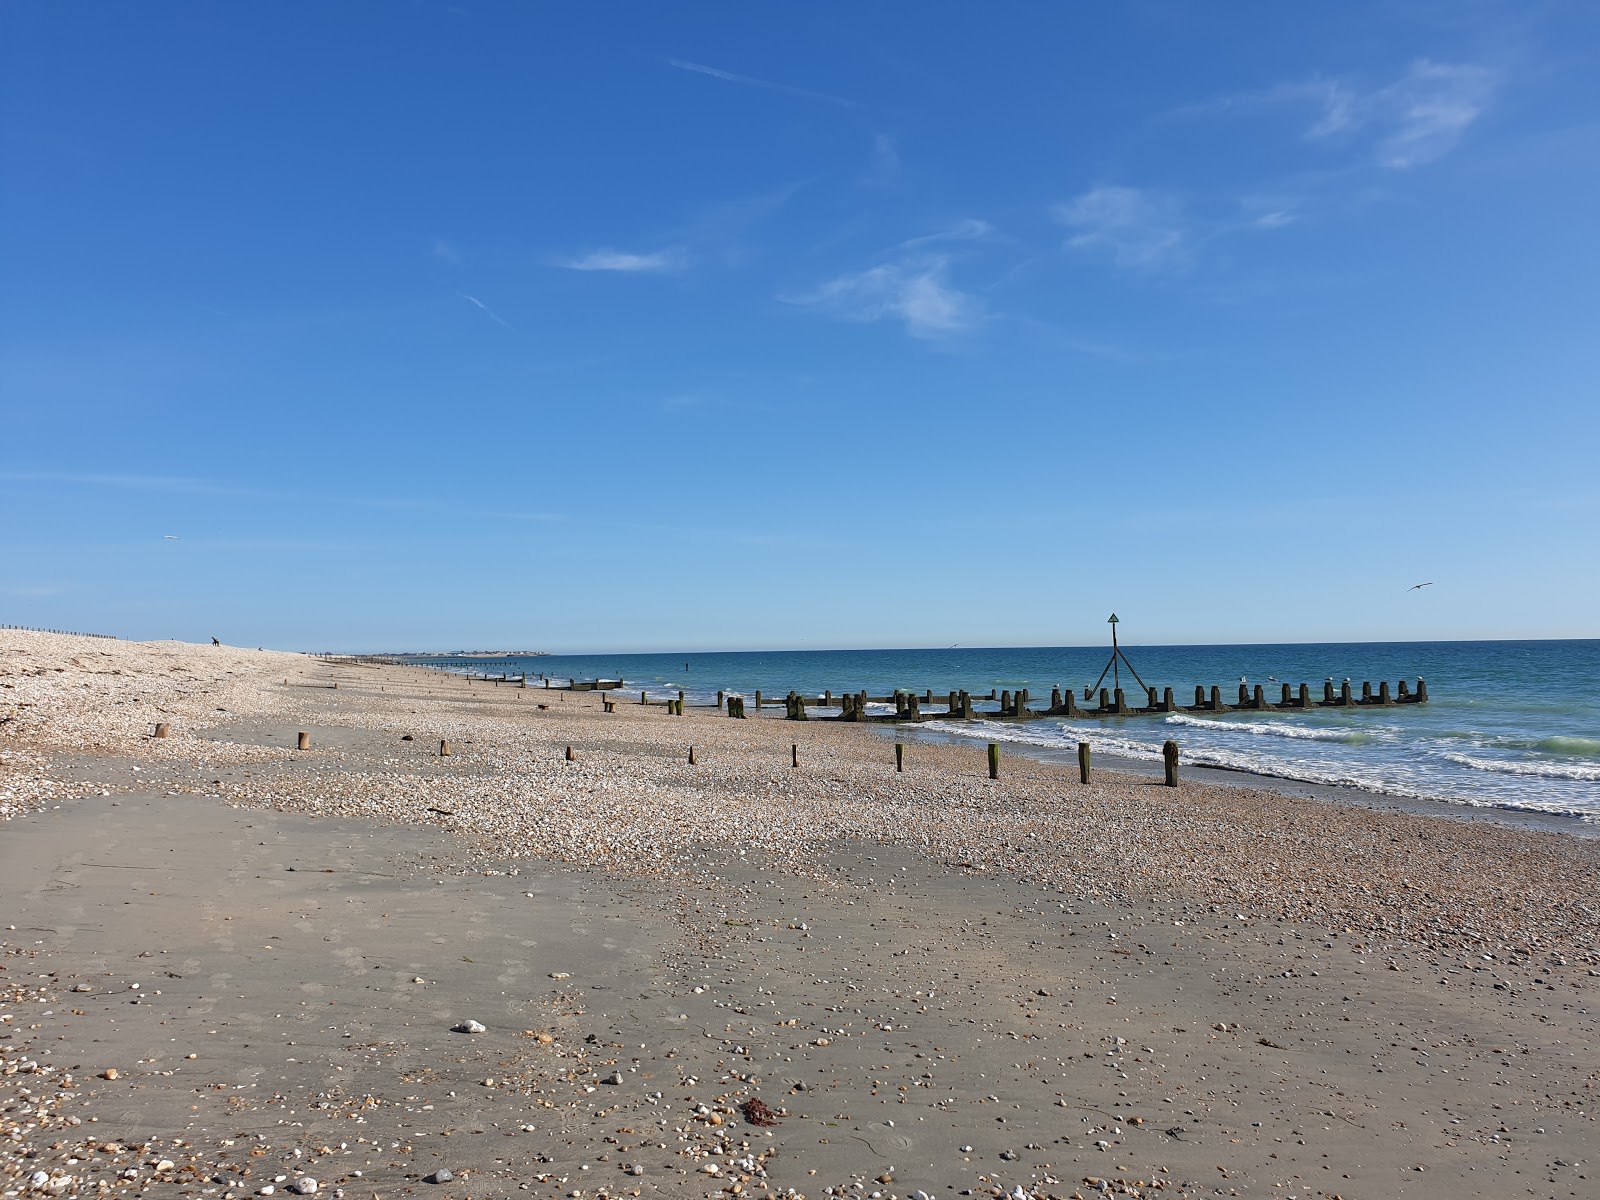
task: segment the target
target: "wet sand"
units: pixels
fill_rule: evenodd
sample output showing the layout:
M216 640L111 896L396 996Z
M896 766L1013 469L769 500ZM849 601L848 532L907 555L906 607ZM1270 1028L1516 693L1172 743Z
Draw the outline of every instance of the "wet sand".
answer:
M985 778L980 747L917 746L900 777L881 737L859 727L664 711L423 674L187 647L96 661L60 642L0 642L0 791L16 815L0 828L0 1047L0 1185L22 1195L41 1171L45 1194L256 1195L314 1177L320 1195L961 1195L1582 1196L1594 1193L1596 845L1591 841L1186 782L1176 791L1109 773L1089 789L1054 765L1007 756L998 784ZM777 1123L753 1125L739 1105L757 1098ZM172 738L148 739L146 717L170 722Z

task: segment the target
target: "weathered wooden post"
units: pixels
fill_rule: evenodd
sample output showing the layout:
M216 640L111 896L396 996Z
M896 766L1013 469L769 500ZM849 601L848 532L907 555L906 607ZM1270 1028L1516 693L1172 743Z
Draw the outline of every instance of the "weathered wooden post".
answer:
M762 693L758 690L754 693L755 705L755 709L759 714L762 704Z
M1210 708L1215 711L1222 711L1226 707L1221 698L1220 686L1213 685L1211 689L1210 702Z
M973 719L974 711L972 697L967 691L961 690L958 694L960 716L964 719Z
M903 771L904 744L898 742L894 744L897 773Z
M904 716L906 705L906 701L904 696L899 690L895 690L894 697L897 718Z
M1334 704L1335 700L1334 686L1331 680L1327 680L1324 684L1324 694L1323 703L1330 705Z
M1249 703L1249 694L1247 685L1241 681L1238 691L1238 702L1241 706Z
M154 737L164 739L169 737L169 725L164 722L155 724Z
M1014 698L1014 715L1019 718L1024 718L1030 715L1028 707L1030 696L1028 689L1024 688L1019 691Z
M1308 709L1311 705L1309 688L1307 684L1303 682L1299 685L1298 698L1298 706L1303 709Z
M959 694L955 691L949 691L947 699L947 707L949 712L953 715L959 712Z
M1342 706L1350 706L1352 703L1352 691L1350 681L1347 679L1341 683L1339 703Z
M723 709L724 703L724 692L720 689L717 694L717 706L719 711Z
M1174 788L1178 787L1178 773L1179 751L1178 744L1172 740L1166 740L1163 745L1163 752L1165 775L1165 786Z
M297 749L302 750L310 749L310 736L308 732L302 731L298 733L297 745Z
M1109 691L1103 688L1100 690L1099 703L1100 711L1105 712L1110 710L1110 704Z
M791 748L791 768L798 768L798 747L797 743L792 743Z
M1281 697L1280 704L1285 707L1289 707L1292 703L1290 684L1284 683L1281 686Z
M1063 702L1060 714L1069 717L1074 717L1078 715L1078 710L1075 698L1071 691L1066 691L1063 695Z
M1079 742L1078 747L1078 758L1080 773L1080 783L1084 785L1091 784L1091 750L1089 742Z
M1426 682L1422 677L1418 677L1416 693L1416 703L1426 703L1428 700L1428 691Z
M1379 705L1387 706L1393 703L1390 692L1388 680L1380 681L1377 701Z
M447 757L451 755L451 750L450 743L446 740L441 739L439 753L439 757Z
M565 753L564 755L565 761L572 762L577 761L577 757L571 746L567 745L565 748Z
M1058 710L1061 706L1061 689L1057 686L1052 689L1051 700L1051 711Z
M831 689L825 689L823 700L824 707L833 707L833 699Z
M999 770L1000 752L998 744L990 742L987 747L987 753L989 776L990 780L999 780Z
M1362 703L1369 703L1373 700L1372 686L1370 681L1363 681L1361 699Z
M907 696L904 718L911 721L921 721L920 707L921 701L917 694L913 693Z
M691 745L688 749L688 765L692 766L696 765L696 759L695 748Z
M1202 685L1196 685L1195 692L1195 700L1194 707L1199 708L1205 707L1206 702L1204 689Z
M1399 700L1405 700L1409 698L1408 680L1402 679L1397 682L1397 694L1396 698Z
M1157 697L1157 688L1147 685L1147 708L1152 709L1158 709L1159 705Z
M680 688L677 699L679 703L680 710L678 715L682 715L681 710L682 703L685 699L685 692Z
M1255 708L1259 710L1267 708L1265 698L1263 685L1258 684L1254 686L1252 701Z
M1113 705L1113 712L1119 715L1125 714L1128 711L1123 688L1117 687L1114 692Z
M1176 708L1173 690L1171 687L1164 688L1161 704L1161 711L1168 712L1174 712Z
M1012 715L1013 711L1012 706L1012 697L1009 690L1002 690L1000 698L1000 715Z

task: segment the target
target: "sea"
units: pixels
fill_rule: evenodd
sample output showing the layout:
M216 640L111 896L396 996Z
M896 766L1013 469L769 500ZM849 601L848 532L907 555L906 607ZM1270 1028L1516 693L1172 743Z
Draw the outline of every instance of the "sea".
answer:
M1237 699L1239 681L1264 685L1268 700L1277 700L1281 683L1310 685L1313 702L1322 697L1324 680L1351 680L1357 697L1364 682L1428 681L1428 704L1283 712L1187 713L1103 719L1044 718L1024 723L985 720L936 722L917 727L931 736L1003 743L1050 758L1087 740L1099 755L1157 762L1164 740L1179 742L1183 763L1475 810L1564 816L1600 829L1600 639L1122 647L1139 678L1158 689L1171 686L1179 706L1193 702L1195 685L1220 687L1226 701ZM664 698L682 690L690 704L713 704L719 691L781 700L791 688L808 695L863 690L880 697L899 689L923 693L1028 689L1034 707L1047 707L1052 688L1073 689L1080 700L1110 661L1110 647L990 648L952 646L944 649L826 650L516 656L498 659L408 655L408 661L464 672L527 673L530 683L622 678L629 689ZM1130 702L1142 702L1142 693L1121 664L1117 665Z

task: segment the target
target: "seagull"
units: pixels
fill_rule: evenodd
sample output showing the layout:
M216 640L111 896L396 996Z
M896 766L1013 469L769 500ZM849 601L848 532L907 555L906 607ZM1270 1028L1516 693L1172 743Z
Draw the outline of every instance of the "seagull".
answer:
M1431 581L1414 585L1407 591L1416 590L1429 586L1434 586Z
M178 535L169 535L163 535L164 540L179 540Z

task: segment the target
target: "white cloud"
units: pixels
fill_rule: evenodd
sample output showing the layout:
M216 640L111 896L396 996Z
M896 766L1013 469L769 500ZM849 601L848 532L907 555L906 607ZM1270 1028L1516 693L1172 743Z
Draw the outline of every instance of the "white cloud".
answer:
M894 141L886 135L878 134L873 138L873 153L871 166L862 181L867 185L880 187L889 185L899 174L901 163Z
M1145 271L1180 268L1189 261L1189 233L1177 202L1164 194L1137 188L1104 185L1093 188L1072 201L1055 207L1054 216L1072 231L1066 243L1069 248L1107 254L1119 267Z
M682 269L688 262L682 250L670 248L646 254L627 253L610 249L601 249L579 257L560 261L556 265L568 269L582 271L648 272L668 272Z
M848 320L866 322L888 319L902 321L909 335L928 340L956 335L972 327L980 314L976 300L948 283L948 261L940 256L929 256L876 266L863 271L838 276L809 293L780 298L789 303L819 309Z
M1373 124L1384 131L1377 142L1377 158L1385 167L1404 169L1437 159L1452 150L1489 105L1499 82L1496 73L1482 66L1444 64L1423 60L1413 64L1399 81L1373 94L1368 102Z
M452 245L443 239L436 239L431 250L433 257L451 266L459 265L461 261L460 255Z
M944 229L928 234L906 240L900 244L900 248L909 249L933 243L948 241L967 241L980 240L993 232L993 228L988 222L974 218L966 218Z
M1399 78L1385 85L1363 87L1347 80L1321 77L1282 84L1262 91L1229 96L1180 110L1189 115L1310 106L1316 115L1302 133L1307 140L1364 142L1379 165L1392 169L1406 169L1438 159L1455 148L1470 127L1488 110L1501 80L1498 72L1482 65L1441 63L1423 58L1411 64Z

